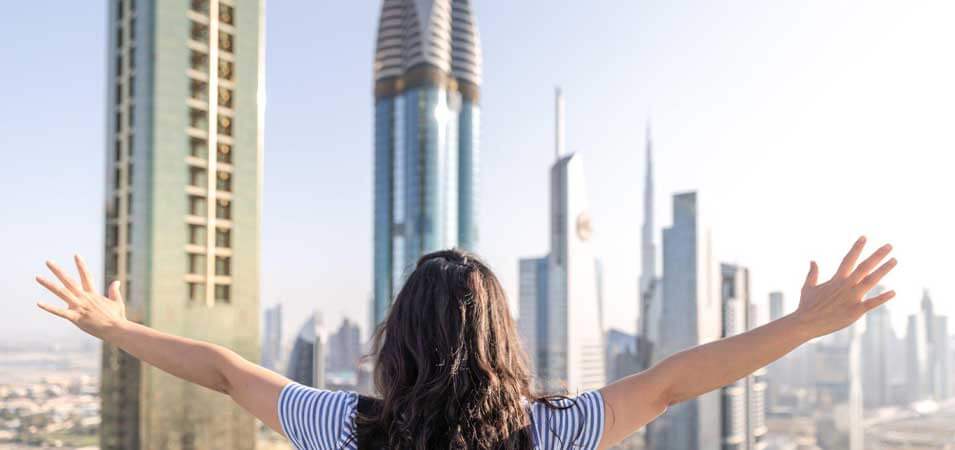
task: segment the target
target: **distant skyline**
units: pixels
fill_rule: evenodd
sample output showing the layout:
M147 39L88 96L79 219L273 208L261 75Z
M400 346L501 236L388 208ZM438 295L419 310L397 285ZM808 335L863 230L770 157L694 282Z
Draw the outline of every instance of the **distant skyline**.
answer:
M764 305L771 290L784 291L787 311L794 308L810 257L831 269L857 235L865 232L873 243L892 241L901 265L884 283L900 294L890 307L899 334L927 286L941 314L955 315L955 298L946 251L955 250L955 216L951 209L955 140L955 61L948 57L955 49L955 4L935 1L915 4L835 2L678 2L577 3L473 1L484 50L480 174L479 251L497 271L513 304L517 301L518 257L547 252L547 167L553 156L552 89L561 84L567 99L567 149L585 157L596 253L604 264L605 326L634 330L640 259L644 123L652 115L657 217L670 218L671 193L699 189L712 226L715 260L742 264L752 269L753 302ZM346 315L365 327L372 290L372 66L379 2L269 2L267 7L264 213L262 219L262 307L283 301L288 329L298 329L303 318L318 307L331 325ZM11 4L0 28L0 38L15 44L0 48L0 60L5 61L0 114L0 195L5 213L0 220L0 285L4 288L0 319L0 338L66 334L69 325L42 315L33 305L41 293L31 280L48 257L65 263L73 252L83 253L94 267L102 267L106 32L104 3L65 3L53 15L36 3Z

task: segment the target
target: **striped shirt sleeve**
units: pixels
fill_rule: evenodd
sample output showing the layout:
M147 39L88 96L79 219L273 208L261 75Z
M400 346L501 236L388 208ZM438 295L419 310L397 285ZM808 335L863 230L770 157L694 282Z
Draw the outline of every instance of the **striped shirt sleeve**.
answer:
M358 395L353 392L342 391L336 392L316 389L291 382L283 388L279 396L278 407L279 418L283 431L297 450L332 450L347 446L354 433L354 420L357 409Z
M555 401L556 407L552 407L539 402L532 405L531 412L535 442L538 449L577 449L592 450L597 449L603 434L605 417L604 404L601 394L597 391L590 391L573 398Z

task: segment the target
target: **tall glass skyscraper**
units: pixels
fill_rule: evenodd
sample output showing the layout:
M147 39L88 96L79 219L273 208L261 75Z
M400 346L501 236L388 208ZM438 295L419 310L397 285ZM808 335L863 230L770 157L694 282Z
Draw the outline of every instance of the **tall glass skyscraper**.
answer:
M663 275L662 290L663 300L659 344L654 349L654 359L661 359L691 347L719 339L722 334L722 303L720 299L720 274L712 257L709 232L701 219L697 192L688 192L673 196L673 224L663 232ZM715 391L670 407L667 412L648 426L648 450L720 450L721 430L720 391Z
M263 2L259 0L194 0L174 2L151 0L109 0L108 5L108 45L105 226L105 281L120 280L124 287L129 319L162 331L224 345L252 361L259 361L259 250L263 93ZM139 362L113 346L103 345L101 449L253 449L255 440L254 418L237 407L228 397L186 382Z
M383 0L380 18L374 67L375 86L374 225L374 272L373 319L376 325L383 320L392 299L407 272L422 254L451 246L473 251L477 239L476 216L477 164L479 141L481 53L475 20L468 0Z

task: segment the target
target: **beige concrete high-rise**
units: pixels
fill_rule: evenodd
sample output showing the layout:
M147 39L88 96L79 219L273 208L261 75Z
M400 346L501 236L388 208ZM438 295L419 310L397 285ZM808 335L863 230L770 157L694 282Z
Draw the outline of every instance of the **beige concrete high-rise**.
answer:
M122 281L130 319L162 331L224 345L252 361L259 361L259 243L263 147L264 63L262 0L110 0L108 4L107 156L105 242L105 281ZM225 396L172 377L108 345L103 350L101 449L254 449L254 420Z

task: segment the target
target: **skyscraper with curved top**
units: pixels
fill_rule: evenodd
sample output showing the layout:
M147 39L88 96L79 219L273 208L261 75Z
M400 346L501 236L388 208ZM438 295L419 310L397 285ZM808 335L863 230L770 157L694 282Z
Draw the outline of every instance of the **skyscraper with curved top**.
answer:
M375 132L374 147L374 256L373 320L376 325L383 320L396 290L419 256L430 251L455 246L473 251L477 239L476 216L477 164L479 140L481 53L475 20L469 0L383 0L374 63Z

